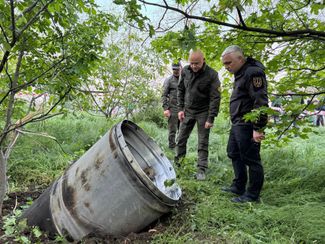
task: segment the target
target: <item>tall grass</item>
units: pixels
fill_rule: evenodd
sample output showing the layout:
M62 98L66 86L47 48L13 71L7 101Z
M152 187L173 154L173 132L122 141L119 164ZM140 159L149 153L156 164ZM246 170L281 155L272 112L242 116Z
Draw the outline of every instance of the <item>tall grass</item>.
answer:
M220 191L221 186L230 184L233 174L230 160L226 156L226 146L228 137L229 123L223 119L218 119L210 137L210 163L207 182L196 182L193 178L196 161L196 130L190 137L188 151L188 155L181 169L177 169L179 180L184 192L183 201L179 209L174 211L174 215L170 222L170 226L167 231L156 237L155 243L268 243L325 243L325 142L324 138L325 128L317 128L318 134L311 134L309 139L305 140L299 138L280 148L266 147L262 149L262 156L265 169L265 183L260 204L247 204L239 205L229 201L233 196ZM154 131L151 135L158 140L167 136L167 132L157 128L148 130L144 124L144 128L149 134ZM173 155L168 154L171 160ZM190 165L191 170L187 170Z
M109 130L115 121L108 121L101 117L95 117L84 114L76 116L72 115L65 117L56 117L38 124L30 124L24 129L29 132L20 137L10 156L8 164L8 169L9 183L12 189L32 187L48 185L57 177L62 174L62 172L68 165L76 160L88 150L105 132Z
M265 169L265 181L260 204L236 204L229 201L233 196L220 191L221 186L230 184L233 174L230 160L226 157L226 147L229 129L229 122L220 115L215 123L210 136L210 148L208 178L205 182L199 182L193 179L196 168L197 146L197 133L195 129L189 139L187 156L181 168L176 169L179 183L183 191L182 201L167 220L167 229L162 233L155 236L153 243L325 243L325 151L324 128L317 128L318 134L311 134L308 140L297 139L280 148L266 146L262 150L262 156ZM86 116L77 117L69 116L65 118L56 118L40 125L30 125L27 129L35 131L45 131L50 135L55 137L60 144L48 138L31 136L25 136L21 138L11 156L9 167L10 180L18 187L31 185L48 184L64 170L71 162L79 157L109 129L117 121L107 121L103 119ZM170 160L174 159L174 152L167 148L167 130L147 120L137 122L159 145L163 149Z

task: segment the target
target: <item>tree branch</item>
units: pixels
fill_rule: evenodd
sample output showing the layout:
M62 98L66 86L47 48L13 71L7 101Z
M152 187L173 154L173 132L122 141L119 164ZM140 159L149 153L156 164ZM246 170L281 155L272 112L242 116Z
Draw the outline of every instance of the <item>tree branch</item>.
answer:
M17 38L18 39L21 35L29 26L33 24L42 12L47 9L48 5L54 1L55 0L49 0L31 19L25 24L18 33Z
M0 101L0 105L1 105L8 95L12 92L16 93L21 90L27 87L33 83L41 77L43 76L59 64L66 58L62 57L59 61L51 66L46 70L28 82L25 83L21 85L16 87L17 88L11 88L3 97Z
M0 23L0 28L2 31L7 43L9 43L9 40L4 29Z
M268 34L273 35L279 37L290 37L311 38L315 38L313 39L321 38L321 39L325 38L325 32L308 29L289 31L280 31L268 29L252 27L232 24L230 23L219 21L215 19L205 17L201 16L191 15L186 12L174 7L172 7L168 5L163 5L151 2L149 2L145 0L138 0L141 2L145 4L158 7L163 8L177 12L183 15L188 19L194 19L223 26L231 27L232 28L242 30L253 32Z
M57 102L52 105L52 106L46 113L39 117L35 118L32 119L31 122L39 121L42 117L46 117L61 101L69 94L72 89L72 88L73 87L69 86L68 90L61 96Z
M22 130L16 129L14 131L14 135L11 141L7 147L5 151L4 157L7 159L8 159L11 152L20 134L31 134L38 135L53 139L55 141L58 143L62 151L67 154L64 150L61 145L57 140L56 138L43 133L36 133L30 132L26 130ZM58 113L53 115L45 117L43 118L46 119L59 115L63 114L62 113ZM27 122L26 123L27 125L28 119L26 119ZM27 115L26 117L31 117ZM18 122L21 123L21 121Z
M47 7L50 3L54 1L55 0L51 0L45 4L35 15L31 18L21 30L16 33L16 30L13 31L14 35L12 40L10 43L10 47L13 48L17 41L25 30L36 21L36 20L39 16ZM0 73L1 73L3 69L5 64L7 61L10 54L10 50L6 50L1 61L0 66ZM10 0L11 6L12 4L12 8L11 13L13 10L13 0ZM14 23L13 21L12 26L14 28L15 28ZM14 18L13 13L12 14L12 18Z
M301 18L298 14L296 9L294 9L292 5L291 5L289 1L287 2L289 6L294 13L295 15L299 20L303 26L307 29L308 29L308 26L306 24ZM290 14L291 16L291 13Z
M325 69L325 66L322 67L318 69L313 69L308 67L294 68L289 67L280 69L277 71L280 72L287 69L291 70L300 71L309 70L307 71L317 72L321 71Z
M13 81L11 76L8 71L8 65L6 65L5 72L8 77L8 78L10 82L10 89L12 89L12 87Z
M30 103L29 102L29 107L27 111L30 112L31 111L33 106L38 98L39 98L45 95L47 93L44 93L40 94L34 97L35 96L32 97Z
M71 91L71 87L69 87L67 91L62 95L56 103L52 105L52 107L45 113L44 113L38 117L33 118L25 120L26 121L20 121L13 125L8 129L3 131L0 135L0 138L4 138L8 135L7 134L25 125L30 123L35 122L41 121L63 113L61 113L52 115L49 115L49 114ZM0 146L2 143L1 141Z
M7 160L8 159L11 152L19 136L19 134L20 133L16 132L12 140L11 140L4 153L4 158Z
M59 146L63 153L67 154L68 155L72 155L68 153L63 149L63 148L60 142L53 136L51 136L45 133L38 133L26 130L17 130L19 129L15 130L19 133L24 134L30 135L34 135L43 137L48 138L56 142ZM59 115L58 113L57 115Z
M240 23L241 23L243 27L247 28L247 27L243 19L242 15L238 6L236 6L236 9L239 17Z
M34 8L40 0L37 0L28 7L18 16L17 15L17 20L34 9Z
M306 4L305 4L298 8L292 10L296 11L300 10L306 7L310 4L311 1L309 0L307 0Z
M11 20L12 36L13 37L12 40L14 42L16 42L16 28L15 23L14 8L14 1L12 0L10 0L10 4L11 16Z
M156 30L160 28L161 23L165 17L168 10L169 9L165 9L164 13L162 17L159 22L157 27Z
M270 95L282 97L289 96L313 96L313 97L318 95L325 94L325 91L319 91L321 92L309 93L284 93L280 94L272 93Z
M93 94L91 94L93 93L89 91L91 97L96 106L99 110L101 112L105 115L106 119L108 116L108 114L104 111L103 110L99 104L97 102ZM88 88L87 86L88 90L90 90L89 87Z
M14 109L15 94L14 92L10 92L10 95L7 109L6 110L6 120L4 128L4 130L7 130L11 125L11 120ZM17 61L15 73L14 78L11 83L11 89L9 90L15 91L13 90L17 87L19 75L19 71L21 66L22 59L24 54L24 51L23 50L19 52L18 61ZM0 145L2 144L5 138L5 137L1 136L0 139Z
M280 140L283 135L289 130L292 125L297 119L299 117L300 113L297 114L293 116L295 117L293 119L287 128L283 130L281 134L278 136L278 140ZM314 94L310 100L302 110L302 112L306 110L306 109L312 102L316 95L315 96Z
M163 29L160 31L157 30L156 32L161 33L159 32L164 32L168 31L172 29L179 23L185 19L185 17L182 18L177 21L171 26L165 29Z

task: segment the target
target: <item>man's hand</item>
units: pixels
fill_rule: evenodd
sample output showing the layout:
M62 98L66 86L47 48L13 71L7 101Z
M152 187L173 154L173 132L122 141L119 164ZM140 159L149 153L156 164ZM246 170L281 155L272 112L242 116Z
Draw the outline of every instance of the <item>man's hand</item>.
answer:
M265 140L265 136L263 132L260 132L253 130L253 139L254 141L260 143L264 138Z
M205 123L205 128L207 129L211 129L209 128L213 127L213 123L211 123L207 121Z
M171 116L171 113L169 109L168 109L164 111L164 116L168 118Z
M180 111L179 113L178 111L178 118L180 122L184 122L183 121L185 117L185 115L184 111Z

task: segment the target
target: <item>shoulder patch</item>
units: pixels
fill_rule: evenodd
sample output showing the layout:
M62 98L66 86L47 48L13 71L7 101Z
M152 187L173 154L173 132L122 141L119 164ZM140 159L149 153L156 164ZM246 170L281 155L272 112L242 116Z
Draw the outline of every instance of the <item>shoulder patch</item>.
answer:
M263 82L264 78L260 76L256 77L254 77L253 76L252 81L254 88L261 88L263 86Z

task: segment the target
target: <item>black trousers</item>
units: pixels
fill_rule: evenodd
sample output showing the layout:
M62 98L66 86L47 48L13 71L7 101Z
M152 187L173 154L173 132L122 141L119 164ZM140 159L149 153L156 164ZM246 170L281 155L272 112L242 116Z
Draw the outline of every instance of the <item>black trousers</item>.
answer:
M239 191L243 191L247 190L245 194L255 199L259 197L263 185L264 179L264 172L263 167L261 162L260 151L260 143L253 142L253 125L232 125L229 137L227 148L228 157L232 159L232 163L234 172L234 177L233 181L232 186L236 187ZM246 188L247 181L249 176L249 183L247 189ZM247 167L248 169L248 177L247 176Z

